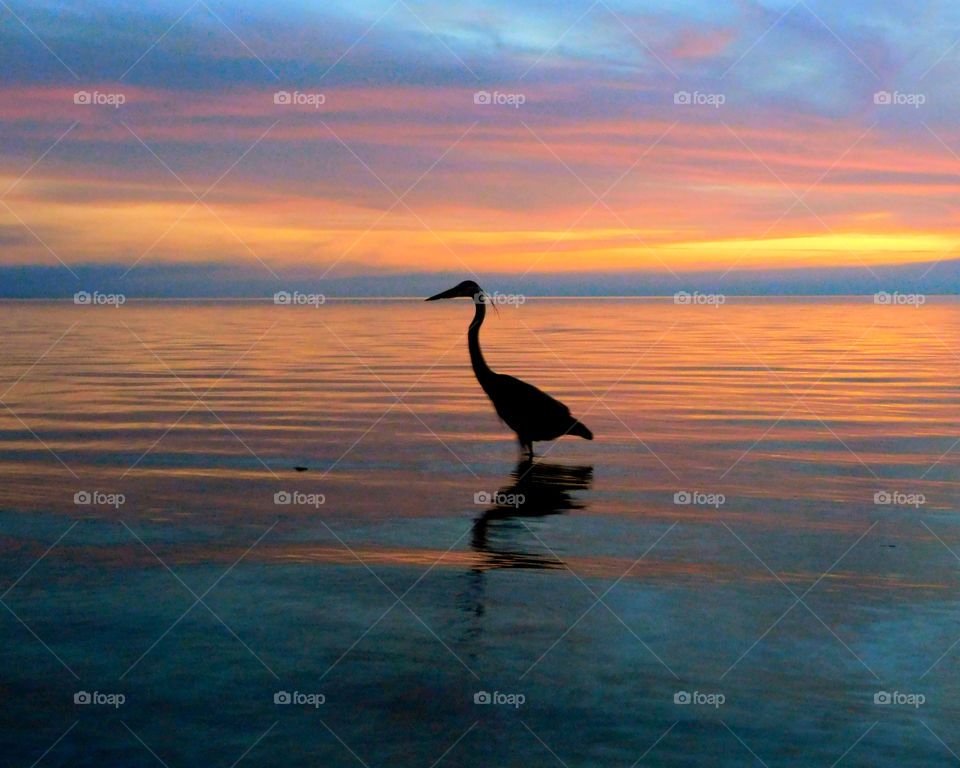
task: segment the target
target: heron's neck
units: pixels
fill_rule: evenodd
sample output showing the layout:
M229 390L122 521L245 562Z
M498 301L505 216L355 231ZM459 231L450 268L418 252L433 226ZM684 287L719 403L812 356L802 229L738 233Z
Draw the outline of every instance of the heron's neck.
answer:
M486 363L481 352L479 341L479 330L485 316L485 303L481 300L475 303L475 316L469 327L468 336L468 345L473 369L478 379L481 383L493 376L493 372Z

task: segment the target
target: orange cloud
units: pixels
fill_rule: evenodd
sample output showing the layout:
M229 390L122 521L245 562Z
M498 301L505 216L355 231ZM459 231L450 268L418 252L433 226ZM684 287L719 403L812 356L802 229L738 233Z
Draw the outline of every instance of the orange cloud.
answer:
M14 136L37 142L37 124L45 125L44 150L76 119L79 125L6 198L16 216L0 208L1 225L32 229L38 237L4 247L4 263L50 262L48 246L66 261L243 261L344 268L524 270L707 268L898 263L937 258L952 247L957 222L953 168L958 161L926 135L894 134L880 126L865 134L858 122L809 117L791 122L769 115L677 113L678 122L649 118L576 118L537 111L538 99L571 97L562 87L531 96L529 113L494 114L474 106L470 90L454 88L329 88L322 109L274 105L271 90L211 93L178 93L122 87L128 101L118 110L74 103L72 89L27 88L0 92L0 107ZM199 193L227 172L202 206L130 132L121 119ZM37 156L0 160L0 190L11 187ZM417 182L400 204L379 180L400 194ZM121 87L106 83L95 87L108 94ZM265 140L249 149L272 126Z

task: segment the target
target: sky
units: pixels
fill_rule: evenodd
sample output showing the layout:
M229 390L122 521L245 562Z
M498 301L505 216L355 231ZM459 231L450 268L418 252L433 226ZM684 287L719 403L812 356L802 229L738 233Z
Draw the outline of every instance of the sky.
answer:
M753 292L881 290L898 281L951 292L958 287L958 172L960 168L960 7L949 3L798 0L794 2L487 0L459 4L418 0L298 2L5 2L0 13L0 295L65 295L109 283L142 295L257 295L296 284L359 293L416 291L420 276L491 279L582 293L680 289L707 279L712 286L750 286Z

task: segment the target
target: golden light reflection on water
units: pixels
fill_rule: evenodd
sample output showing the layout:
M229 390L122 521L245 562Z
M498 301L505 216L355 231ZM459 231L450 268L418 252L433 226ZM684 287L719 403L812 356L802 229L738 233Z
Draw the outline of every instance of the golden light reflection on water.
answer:
M517 459L512 434L500 424L470 371L464 335L473 310L467 301L427 304L417 301L329 302L318 308L252 303L197 304L131 303L121 309L31 303L7 304L0 309L4 331L2 377L9 410L0 418L4 506L18 509L63 508L74 489L93 485L124 490L143 515L200 514L215 493L217 509L272 514L272 490L287 485L325 488L329 514L421 515L464 506L468 490L498 484ZM598 435L593 443L570 439L538 446L550 459L593 465L597 476L592 511L617 514L701 513L674 507L669 499L676 489L704 489L747 500L868 501L876 489L888 487L925 493L931 508L946 508L955 500L960 391L960 304L931 300L922 308L875 306L869 298L817 300L753 300L730 297L723 307L678 306L667 300L533 300L489 316L480 336L489 362L496 370L517 375L563 399ZM747 503L740 514L759 514Z

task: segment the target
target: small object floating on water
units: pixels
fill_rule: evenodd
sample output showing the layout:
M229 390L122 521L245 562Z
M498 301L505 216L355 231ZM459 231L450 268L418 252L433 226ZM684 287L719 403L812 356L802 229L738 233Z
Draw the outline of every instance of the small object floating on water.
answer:
M883 545L879 545L883 548L896 548L896 545L894 544L881 544Z
M295 466L294 469L298 472L303 472L308 470L308 467L304 466Z

